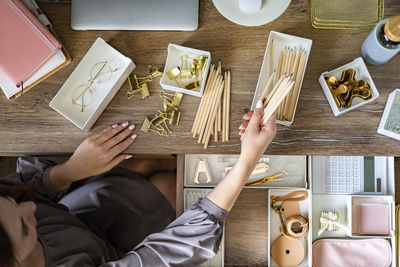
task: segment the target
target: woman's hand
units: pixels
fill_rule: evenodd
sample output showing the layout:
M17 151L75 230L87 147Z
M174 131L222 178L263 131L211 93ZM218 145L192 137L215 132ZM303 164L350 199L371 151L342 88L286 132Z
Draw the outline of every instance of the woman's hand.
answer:
M255 165L266 150L268 146L276 135L276 114L274 113L268 121L264 125L260 126L263 114L263 107L262 100L259 100L254 111L251 111L242 118L246 121L242 124L239 129L239 133L242 137L241 152L240 159L245 162L247 166L251 166L254 168Z
M132 133L135 127L133 124L128 127L128 122L117 124L110 126L95 134L89 137L79 145L69 160L63 164L53 167L50 174L52 184L58 189L63 189L68 187L73 182L89 177L103 173L110 170L124 160L132 157L132 155L123 153L135 140L137 135Z

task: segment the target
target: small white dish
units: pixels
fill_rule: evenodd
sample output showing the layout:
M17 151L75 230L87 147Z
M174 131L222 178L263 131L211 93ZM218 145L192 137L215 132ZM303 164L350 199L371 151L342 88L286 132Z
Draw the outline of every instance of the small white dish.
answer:
M288 7L292 0L263 0L262 5L258 12L254 13L247 13L243 12L239 5L239 0L213 0L213 2L218 11L227 19L237 24L245 26L258 26L266 24L276 19L283 14Z
M377 131L378 133L395 139L400 140L400 89L396 89L389 95L379 126Z
M211 62L211 56L210 52L186 47L178 45L172 44L168 44L168 53L164 70L163 74L160 80L160 84L163 89L182 93L198 97L202 97L204 89L208 74L209 69ZM208 58L205 69L201 74L200 87L190 90L184 88L178 87L176 81L169 79L167 73L170 70L182 64L181 57L186 54L190 54L194 56L207 56Z
M322 73L319 79L319 82L335 116L338 116L362 106L371 102L378 98L379 94L370 74L362 58L360 57L347 64L335 69L334 70ZM350 107L348 108L338 108L330 91L325 79L326 78L332 75L340 79L343 71L349 69L355 69L355 79L359 80L363 79L367 81L371 89L372 96L369 100L364 100L358 97L354 98Z

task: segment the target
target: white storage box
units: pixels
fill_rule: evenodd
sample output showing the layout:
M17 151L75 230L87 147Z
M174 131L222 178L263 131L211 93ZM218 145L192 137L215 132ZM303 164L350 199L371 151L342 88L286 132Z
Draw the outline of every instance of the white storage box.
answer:
M210 52L190 48L173 44L168 44L168 53L164 70L162 77L160 80L160 84L163 89L182 93L198 97L202 97L211 61L211 56ZM204 72L201 73L202 77L201 76L200 87L193 90L189 90L184 88L179 87L174 80L170 80L168 77L167 72L174 68L174 67L181 66L181 56L186 54L190 54L196 56L208 56L207 63Z
M184 186L189 187L215 187L223 178L226 175L225 170L226 167L231 167L235 164L239 157L239 155L235 155L189 154L185 154ZM281 181L275 181L252 186L245 186L251 188L289 187L307 188L307 156L271 156L263 155L260 161L267 163L270 167L268 171L260 174L253 175L249 177L248 182L283 172L285 176L285 180ZM204 174L200 174L199 179L199 184L195 183L194 181L197 165L200 160L206 160L211 175L212 181L206 184L206 178Z
M258 100L258 95L262 94L270 76L270 70L276 69L278 65L280 53L287 46L292 48L300 46L306 50L307 54L305 63L305 67L302 75L298 94L296 97L296 103L294 107L293 116L291 121L283 121L277 120L277 123L282 125L289 126L293 123L297 106L298 99L300 94L306 68L312 44L312 40L282 33L271 31L268 38L268 42L266 48L263 61L258 80L251 107L253 110ZM271 40L273 40L273 65L275 66L270 66L270 52Z
M351 62L334 70L322 73L319 79L320 84L333 112L334 116L338 116L362 106L371 102L378 98L379 94L363 60L361 57L359 57ZM355 69L355 79L359 80L364 79L369 83L371 90L372 95L370 99L364 100L358 97L353 98L351 106L348 108L338 108L331 93L327 84L325 78L333 75L337 78L340 79L343 71L348 69Z
M134 69L135 65L130 58L126 57L109 45L102 38L98 38L95 42L50 103L50 106L81 129L86 130L90 130L93 125ZM98 77L99 80L95 81L90 88L92 92L92 97L89 105L82 110L80 106L73 104L72 95L76 92L76 88L82 85L88 84L88 81L92 78L91 74L95 65L106 61L113 71L111 75L106 74L108 78L101 81L102 77Z
M271 247L274 241L279 238L282 234L280 230L281 224L279 216L271 207L271 196L281 196L286 195L294 191L299 190L304 190L304 188L290 189L276 188L278 189L269 189L268 192L268 242L268 266L274 267L278 267L277 263L271 258ZM300 212L303 217L308 220L309 225L309 230L305 238L300 239L304 247L305 253L305 258L299 266L312 266L312 233L311 229L313 228L312 223L312 198L311 191L307 190L308 194L308 198L304 200L299 202Z
M386 106L377 131L378 133L395 139L400 140L400 89L396 89L389 95Z

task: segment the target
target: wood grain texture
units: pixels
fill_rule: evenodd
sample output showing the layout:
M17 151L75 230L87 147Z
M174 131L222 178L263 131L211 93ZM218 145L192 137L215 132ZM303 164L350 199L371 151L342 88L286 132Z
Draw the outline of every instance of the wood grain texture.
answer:
M224 144L211 142L209 147L206 151L193 138L173 137L161 137L151 133L138 132L137 142L128 152L133 153L181 154L190 153L238 153L240 149L240 140L238 134L238 128L242 121L243 110L250 107L262 62L269 32L272 30L313 39L313 44L296 113L294 124L289 128L280 126L274 143L268 149L267 154L338 155L400 155L397 141L377 134L376 132L388 94L400 85L400 77L399 73L400 55L381 66L367 66L381 96L376 101L339 117L335 118L319 85L318 78L322 72L333 69L347 63L360 56L360 46L370 31L364 30L319 30L312 27L310 21L310 0L293 1L283 15L276 20L266 25L257 27L246 27L235 24L225 19L216 9L210 0L201 0L200 4L199 29L193 32L115 31L73 31L70 27L70 4L42 2L40 6L52 22L55 30L74 60L70 64L31 90L25 95L13 101L9 101L0 93L0 155L21 154L59 154L70 153L90 134L116 122L130 121L140 126L145 116L153 116L157 109L162 109L162 102L158 95L161 89L157 79L149 85L152 96L146 99L128 100L125 95L129 85L125 84L100 117L90 133L82 131L49 107L49 103L80 61L97 37L101 37L118 50L133 59L137 66L135 74L143 75L147 73L147 63L162 69L165 63L168 43L172 43L210 51L214 60L221 59L223 66L232 70L232 80L230 141ZM173 128L175 134L188 137L200 99L195 97L185 96L181 106L182 113L180 125ZM385 5L385 15L388 16L400 13L400 5L394 0L386 0Z
M268 221L267 190L261 189L244 189L237 200L226 221L225 236L225 266L237 265L242 266L267 266L267 261Z

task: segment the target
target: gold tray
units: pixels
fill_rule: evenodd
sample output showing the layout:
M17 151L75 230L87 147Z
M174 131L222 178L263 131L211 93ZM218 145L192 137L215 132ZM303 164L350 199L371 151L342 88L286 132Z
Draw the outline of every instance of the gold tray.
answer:
M384 0L311 0L311 22L313 27L324 29L373 29L376 24L383 18L384 12Z

